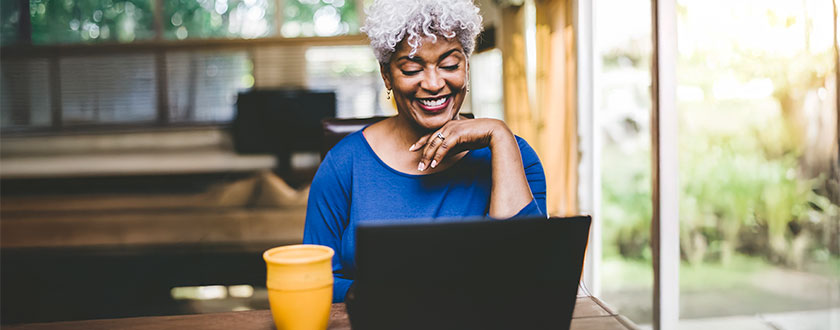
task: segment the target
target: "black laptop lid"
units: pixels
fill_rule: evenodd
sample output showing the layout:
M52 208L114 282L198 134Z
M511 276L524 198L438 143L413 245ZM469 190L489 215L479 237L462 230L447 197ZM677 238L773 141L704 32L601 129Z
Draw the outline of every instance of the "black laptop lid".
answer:
M357 229L355 298L349 306L353 329L568 329L572 315L588 237L590 217L536 218L505 220L484 220L449 222L419 222L361 223Z

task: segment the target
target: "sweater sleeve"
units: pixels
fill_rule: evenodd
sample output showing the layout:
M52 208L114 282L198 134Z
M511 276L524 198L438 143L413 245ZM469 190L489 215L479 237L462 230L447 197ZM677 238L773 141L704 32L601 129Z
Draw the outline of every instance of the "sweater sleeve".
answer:
M303 244L316 244L331 247L335 252L332 261L332 267L334 280L333 293L333 302L343 302L347 291L352 283L340 261L341 242L344 231L349 223L351 175L349 167L337 165L334 155L328 154L317 171L311 186L308 200L303 240Z
M533 196L533 200L521 210L515 217L522 216L547 215L546 202L546 181L544 171L539 158L533 149L523 138L516 136L521 155L526 178Z

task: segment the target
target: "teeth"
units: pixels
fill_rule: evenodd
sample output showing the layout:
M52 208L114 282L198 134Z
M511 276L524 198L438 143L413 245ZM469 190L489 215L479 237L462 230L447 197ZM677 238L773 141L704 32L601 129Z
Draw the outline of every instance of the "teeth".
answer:
M419 99L420 102L424 105L428 107L436 107L441 105L446 101L446 97L440 97L442 98L430 100L426 99Z

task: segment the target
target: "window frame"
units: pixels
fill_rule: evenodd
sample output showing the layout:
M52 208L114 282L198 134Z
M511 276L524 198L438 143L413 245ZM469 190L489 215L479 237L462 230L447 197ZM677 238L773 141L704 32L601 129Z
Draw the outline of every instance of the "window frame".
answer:
M653 260L653 329L673 329L679 324L679 267L680 263L679 230L679 202L678 117L676 105L676 73L677 49L676 0L651 0L652 19L651 116L651 174L653 215L651 221L651 249ZM601 202L600 150L601 143L597 129L600 125L596 95L600 70L593 51L593 7L591 1L574 0L576 37L578 41L576 52L577 77L578 119L580 137L581 159L579 170L582 174L579 184L580 210L593 216L589 245L582 282L589 285L590 294L599 296L600 269L602 237L600 212Z
M678 142L679 122L676 104L677 24L676 0L652 0L652 29L653 47L652 51L651 86L652 101L651 121L652 193L653 213L651 227L651 242L654 280L653 284L653 330L677 328L679 318L679 268L680 264L679 227L679 173Z

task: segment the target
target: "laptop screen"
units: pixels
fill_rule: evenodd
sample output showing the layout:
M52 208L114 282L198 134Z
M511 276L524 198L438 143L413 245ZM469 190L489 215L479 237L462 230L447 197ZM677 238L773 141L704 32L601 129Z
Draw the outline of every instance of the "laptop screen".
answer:
M506 220L469 220L447 221L435 220L362 222L357 229L355 299L347 304L354 327L365 329L422 328L542 328L563 329L569 326L581 273L590 222L590 217L568 218L525 218Z

